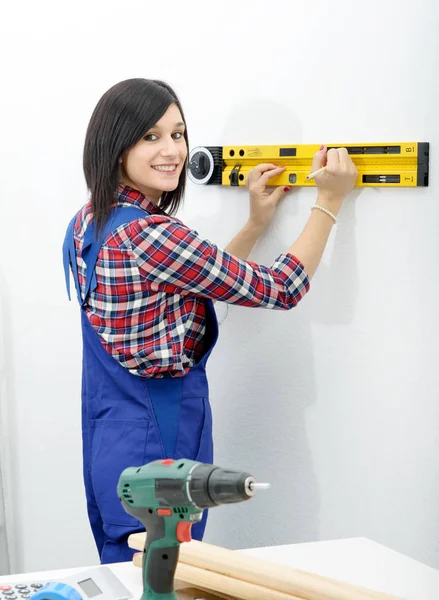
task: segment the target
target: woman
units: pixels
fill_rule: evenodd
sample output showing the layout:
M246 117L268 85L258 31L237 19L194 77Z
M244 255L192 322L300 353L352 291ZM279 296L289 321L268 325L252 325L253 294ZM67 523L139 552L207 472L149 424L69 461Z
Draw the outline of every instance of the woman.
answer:
M143 527L122 509L116 493L117 481L124 467L143 464L162 457L184 458L213 462L212 423L205 366L219 333L212 301L220 300L245 306L284 309L293 308L309 289L309 282L317 268L338 210L356 181L357 171L345 149L326 151L324 145L314 158L313 170L327 163L327 171L317 177L318 194L315 208L298 240L268 268L245 261L255 242L267 226L287 188L265 191L270 178L282 172L284 168L269 164L256 166L249 174L250 212L248 222L223 251L202 238L174 217L184 194L188 149L188 139L183 110L173 90L163 82L132 78L109 89L97 104L87 130L84 151L84 173L92 198L69 223L63 250L67 285L71 266L81 312L83 343L82 413L84 477L89 518L102 563L130 560L133 552L125 544L129 534ZM207 515L192 529L193 538L202 539Z

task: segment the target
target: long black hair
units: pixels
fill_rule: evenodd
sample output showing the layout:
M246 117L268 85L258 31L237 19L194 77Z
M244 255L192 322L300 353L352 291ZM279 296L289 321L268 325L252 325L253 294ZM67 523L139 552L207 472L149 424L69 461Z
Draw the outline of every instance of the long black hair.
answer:
M123 152L137 143L163 116L171 104L176 103L185 122L183 111L175 92L169 85L161 81L135 78L123 81L110 88L101 98L95 108L87 129L83 157L83 167L87 186L90 192L93 216L97 233L101 231L109 217L112 207L116 201L119 181L119 160ZM159 206L169 214L175 214L182 201L186 182L186 167L180 175L178 186L175 190L163 193ZM189 148L187 129L185 129L184 137Z

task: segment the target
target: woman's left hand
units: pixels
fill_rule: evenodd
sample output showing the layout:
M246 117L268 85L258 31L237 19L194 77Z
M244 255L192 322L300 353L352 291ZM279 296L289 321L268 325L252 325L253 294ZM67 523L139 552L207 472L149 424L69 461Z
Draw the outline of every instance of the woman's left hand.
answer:
M246 184L248 188L250 197L250 210L249 223L254 227L262 230L265 229L272 219L278 205L282 198L291 188L280 186L270 192L266 190L270 179L282 173L286 167L279 167L273 164L260 164L249 171Z

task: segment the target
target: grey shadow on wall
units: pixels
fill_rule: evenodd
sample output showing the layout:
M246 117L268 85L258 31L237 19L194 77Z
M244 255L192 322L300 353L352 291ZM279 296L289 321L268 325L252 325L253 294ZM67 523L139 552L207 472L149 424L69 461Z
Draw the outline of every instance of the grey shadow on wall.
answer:
M15 431L17 420L15 412L16 398L14 382L15 378L15 370L13 361L14 351L13 335L11 329L10 308L6 281L0 272L0 323L1 333L0 356L0 575L5 575L19 571L19 561L20 549L16 543L16 539L22 539L23 534L17 517L18 511L15 510L15 498L20 496L17 489L18 483L15 479L15 475L18 471L18 465L16 445L11 442L16 438Z
M223 303L216 303L217 314L222 323L219 343L211 359L214 369L209 370L215 428L216 462L256 470L257 477L271 482L271 489L247 504L228 507L228 526L224 529L222 516L211 512L206 538L214 543L231 547L265 546L319 540L320 495L306 428L306 411L316 400L316 379L312 327L313 321L344 324L351 322L358 288L353 219L356 202L352 199L339 220L330 266L321 265L312 285L312 291L296 308L289 312L229 306L226 316ZM229 115L224 115L225 125L221 139L210 143L217 145L234 145L303 143L301 125L289 106L265 97L236 105ZM297 221L299 197L294 192L279 209L271 226L254 248L249 260L269 266L278 255L289 247L304 225L303 219ZM226 229L231 238L246 221L248 214L247 192L242 189L225 188L223 194L221 212L217 217L220 231ZM201 235L212 227L200 217L195 225ZM220 246L225 246L229 240L213 240ZM235 465L229 464L231 455Z
M362 191L357 189L349 194L342 207L337 218L337 224L333 233L334 239L332 251L328 260L322 261L312 283L312 292L308 299L310 318L312 322L330 326L339 325L349 325L352 321L354 316L356 303L359 293L359 283L355 234L356 220L356 203Z

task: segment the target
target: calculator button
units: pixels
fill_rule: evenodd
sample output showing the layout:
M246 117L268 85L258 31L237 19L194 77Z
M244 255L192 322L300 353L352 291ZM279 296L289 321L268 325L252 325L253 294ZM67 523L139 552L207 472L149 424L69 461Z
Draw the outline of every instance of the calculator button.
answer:
M13 595L14 596L7 596L8 600L17 600L17 596Z
M43 587L43 584L39 583L33 583L35 584L31 584L31 587L35 589L39 589Z
M11 590L11 586L5 585L1 585L0 588L1 591L7 591Z
M21 590L27 590L27 585L25 584L19 584L15 586L16 589Z
M21 598L27 599L30 598L30 593L21 593Z
M3 591L3 594L6 596L10 596L15 595L15 591L10 589L9 591Z

